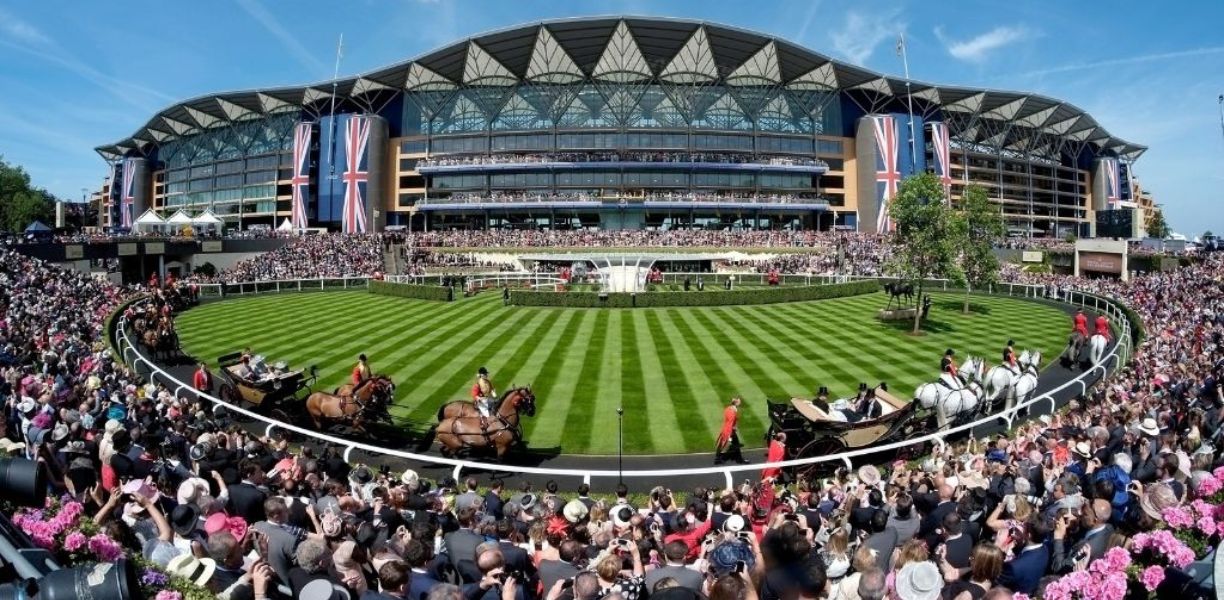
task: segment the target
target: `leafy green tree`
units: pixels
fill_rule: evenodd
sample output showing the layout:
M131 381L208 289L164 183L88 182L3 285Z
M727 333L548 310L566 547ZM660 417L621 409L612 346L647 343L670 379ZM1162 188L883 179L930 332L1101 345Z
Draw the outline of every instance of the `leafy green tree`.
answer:
M1203 233L1202 238L1207 238L1213 236L1213 232L1211 230L1207 230Z
M1163 239L1169 236L1170 230L1161 210L1157 209L1153 213L1149 221L1146 229L1149 237Z
M984 188L975 184L966 187L960 203L960 216L963 221L964 234L960 239L961 266L966 282L966 289L963 308L965 314L969 313L970 289L983 289L997 282L1000 265L994 249L1006 234L1006 227L999 208L991 203Z
M958 284L963 283L964 275L956 260L964 232L963 219L944 202L943 188L937 177L930 173L921 173L902 180L897 195L889 203L889 214L895 229L890 241L892 248L891 268L900 280L914 285L920 302L923 296L924 281L934 278L947 278ZM921 310L917 310L912 331L916 334L921 330Z
M21 167L9 164L0 157L0 228L12 232L20 232L34 220L42 220L49 223L54 214L54 199L47 191L32 186L29 175Z

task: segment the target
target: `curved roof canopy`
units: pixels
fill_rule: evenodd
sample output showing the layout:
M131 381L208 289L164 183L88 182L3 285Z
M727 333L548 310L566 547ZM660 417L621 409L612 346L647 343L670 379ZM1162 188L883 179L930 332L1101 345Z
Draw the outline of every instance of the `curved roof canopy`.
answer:
M905 80L835 60L779 38L717 24L679 19L636 17L593 17L544 21L480 34L432 51L411 60L337 81L336 98L369 103L375 96L404 92L446 91L464 87L505 87L523 83L554 85L589 81L612 84L657 81L670 85L782 86L797 90L841 91L872 98L872 102L905 96ZM1040 134L1089 144L1128 159L1138 158L1147 148L1113 136L1085 111L1067 102L1038 94L949 86L910 81L914 101L928 113L936 110L972 115L974 122L990 121L998 127L964 127L953 133L968 142L1012 148ZM198 97L164 108L128 138L95 149L105 158L112 161L127 153L211 128L283 112L304 111L321 114L332 97L332 80L309 85L222 93ZM1019 135L999 134L1000 130L1027 132Z

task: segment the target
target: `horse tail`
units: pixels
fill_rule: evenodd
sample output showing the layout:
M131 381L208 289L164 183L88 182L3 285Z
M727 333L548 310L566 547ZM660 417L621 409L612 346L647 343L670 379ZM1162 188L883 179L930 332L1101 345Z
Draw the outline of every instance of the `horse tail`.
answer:
M431 424L417 445L417 452L423 452L428 451L437 437L438 424L437 423Z
M438 410L436 416L439 423L444 419L444 414L447 407L451 403L446 403L441 405Z

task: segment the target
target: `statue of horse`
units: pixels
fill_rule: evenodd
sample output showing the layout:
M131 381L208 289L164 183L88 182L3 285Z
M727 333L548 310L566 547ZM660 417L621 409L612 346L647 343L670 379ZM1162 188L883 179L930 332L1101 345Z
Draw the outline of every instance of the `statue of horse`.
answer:
M907 303L913 303L914 289L912 284L890 283L886 283L883 287L883 291L890 296L886 310L891 307L894 300L901 306L900 298L904 297Z
M325 421L348 422L354 430L364 432L367 421L389 420L388 406L394 398L395 386L389 377L382 375L375 375L360 388L355 395L340 395L323 392L314 392L306 398L306 409L317 429L322 430Z
M1068 368L1080 361L1080 355L1087 340L1080 332L1076 331L1071 333L1068 339L1067 344L1063 352L1060 356L1060 361L1064 367Z
M1090 364L1094 367L1100 363L1104 356L1108 345L1108 339L1103 335L1094 333L1088 341L1089 349Z
M451 456L464 449L491 447L495 450L498 461L503 459L507 451L522 438L520 423L520 415L535 416L535 397L529 387L513 389L504 396L495 415L488 420L488 429L482 429L479 416L448 417L441 420L435 428L437 441L444 456Z
M948 419L959 414L972 412L977 408L983 392L980 383L982 379L984 363L980 358L968 357L958 373L965 379L965 384L953 380L949 374L942 374L939 381L920 385L915 391L914 399L922 408L935 411L938 428L942 430L948 426Z
M1011 409L1016 403L1028 400L1035 389L1037 385L1041 357L1040 352L1030 352L1026 349L1018 359L1018 369L1014 370L1004 365L995 366L988 371L984 379L986 394L984 399L992 412L999 398L1005 399L1007 409Z
M445 404L440 407L437 413L437 419L440 422L448 418L469 417L478 417L480 414L474 403L466 400L457 400ZM494 410L502 404L511 394L524 390L530 392L530 386L523 388L515 388L513 387L502 394L494 406Z

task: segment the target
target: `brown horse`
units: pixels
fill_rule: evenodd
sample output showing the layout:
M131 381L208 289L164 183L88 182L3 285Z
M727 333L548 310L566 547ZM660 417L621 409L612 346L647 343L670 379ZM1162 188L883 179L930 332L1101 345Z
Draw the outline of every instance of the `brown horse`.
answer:
M503 397L496 416L490 419L488 429L482 429L479 416L444 418L436 427L438 441L443 455L450 456L463 449L491 447L496 451L497 460L501 460L509 449L523 437L520 425L520 413L532 417L535 412L535 398L529 387L512 390Z
M165 356L169 356L174 353L178 346L177 337L173 331L165 328L156 329L148 328L141 335L141 340L148 350L153 353L155 359Z
M437 411L437 419L440 422L448 418L469 417L478 417L480 414L473 401L457 400L445 404ZM510 394L525 389L530 392L530 388L513 388L503 394L494 406L500 406Z
M335 421L348 422L356 431L365 431L364 425L367 421L383 419L389 419L388 406L394 398L395 387L390 378L384 375L375 375L358 390L356 395L339 395L322 392L314 392L306 398L306 409L317 429L322 430L324 421Z

